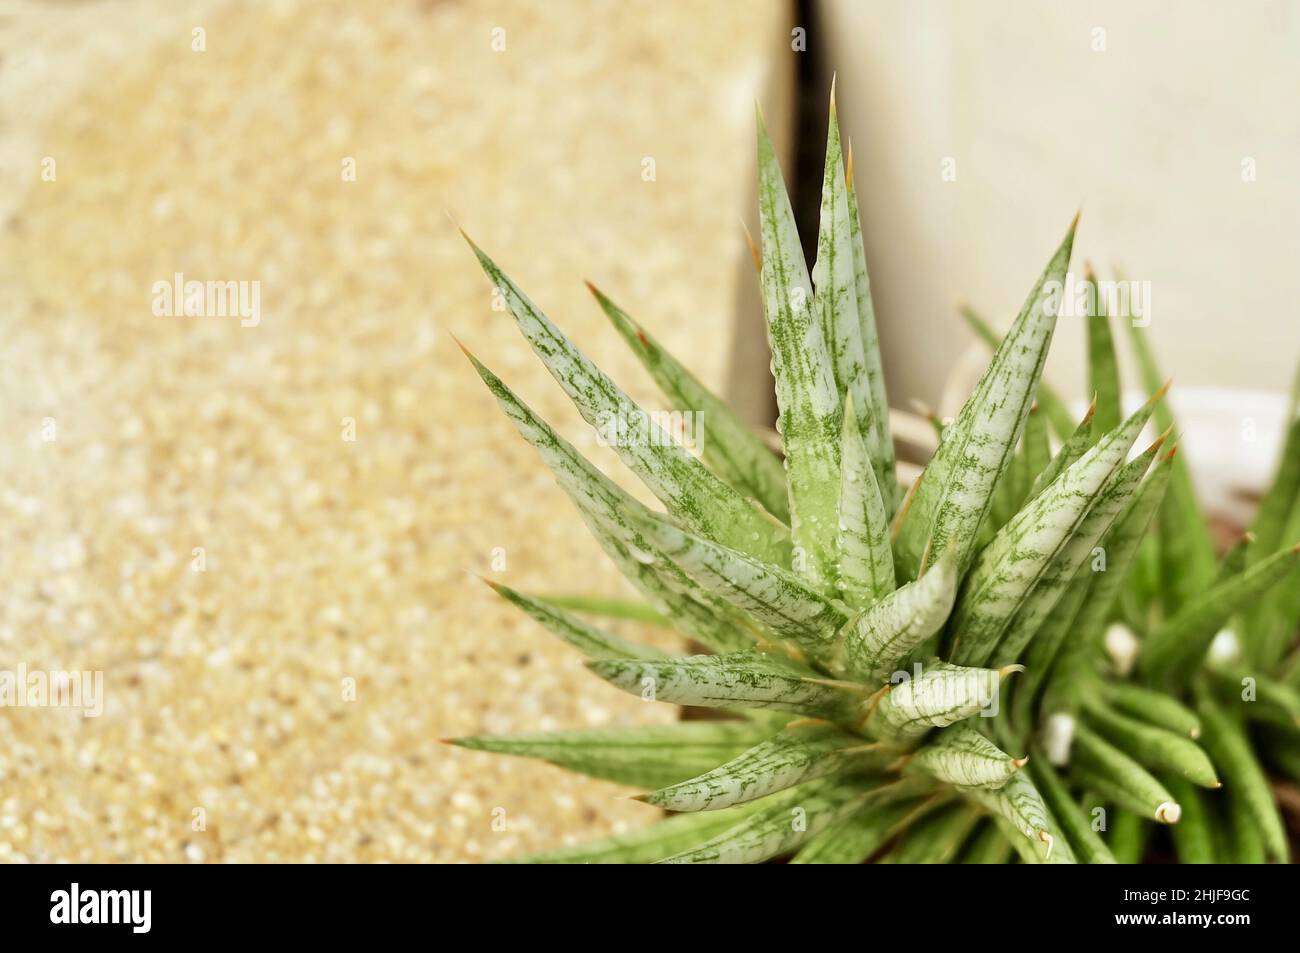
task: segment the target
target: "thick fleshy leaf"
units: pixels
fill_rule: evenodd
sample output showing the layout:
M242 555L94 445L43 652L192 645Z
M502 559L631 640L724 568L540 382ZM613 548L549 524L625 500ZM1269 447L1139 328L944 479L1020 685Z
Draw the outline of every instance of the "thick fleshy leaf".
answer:
M1253 533L1248 532L1241 535L1220 558L1212 585L1217 585L1241 573L1245 568L1252 553L1255 537Z
M756 745L772 733L764 726L742 721L691 721L665 725L522 733L452 739L452 743L464 748L541 759L576 773L643 788L672 784L706 770Z
M1147 680L1183 685L1200 664L1213 638L1231 616L1250 604L1287 575L1300 555L1300 543L1293 548L1275 553L1238 576L1203 592L1145 640L1138 663L1139 670Z
M1140 816L1167 824L1177 823L1181 809L1167 789L1129 754L1109 742L1082 724L1075 724L1070 758L1071 769L1080 785Z
M1001 788L1017 770L1025 764L1025 758L1016 759L999 748L983 734L966 724L959 723L944 729L913 755L908 763L908 768L922 771L940 781L966 787Z
M977 532L988 510L996 484L1008 466L1037 389L1059 309L1060 287L1066 274L1075 230L1074 223L1030 294L1016 322L995 353L989 367L926 468L901 525L896 553L905 579L915 578L921 570L925 550L935 557L950 545L957 546L958 566L964 569L973 557Z
M666 658L668 654L651 646L631 642L600 630L554 606L490 580L485 580L489 586L506 600L519 607L554 634L590 658Z
M857 420L851 396L846 402L841 448L842 460L838 537L837 590L848 605L860 608L870 606L895 589L895 578L888 517L884 501L863 440L857 428Z
M1159 530L1162 584L1161 589L1167 615L1174 615L1188 601L1203 591L1215 572L1215 555L1207 524L1197 501L1189 470L1183 457L1176 457L1169 488L1157 526ZM1155 393L1163 379L1143 330L1131 321L1127 321L1130 327L1131 341L1145 389ZM1176 427L1173 414L1165 402L1156 409L1156 420L1162 431Z
M1256 756L1241 720L1218 704L1207 691L1199 690L1196 697L1196 710L1205 729L1201 742L1223 776L1223 781L1238 800L1249 820L1261 835L1268 852L1284 864L1290 861L1291 850L1288 844L1286 828L1273 797L1273 792Z
M916 793L906 782L899 782L865 793L862 782L845 778L824 778L812 781L755 803L762 807L733 826L699 846L661 861L668 864L724 863L758 863L794 850L831 824L868 804L884 804Z
M721 480L664 430L581 352L559 330L473 242L469 242L484 271L501 294L526 339L590 425L606 436L621 459L674 514L703 535L775 563L788 560L789 541L785 528Z
M818 585L830 586L834 581L835 539L838 525L839 447L842 411L831 356L815 311L813 294L793 214L775 152L760 118L758 131L759 196L762 254L761 277L779 416L776 426L783 439L790 506L792 536L796 552L796 569Z
M886 680L907 657L942 628L952 608L958 581L955 554L951 551L930 567L920 579L901 587L855 617L837 636L835 653L829 664L833 670L860 681L878 683Z
M999 789L971 788L960 788L964 794L1011 826L1009 834L1019 852L1028 851L1035 862L1075 862L1068 844L1054 832L1049 813L1034 785L1024 772L1017 772Z
M883 693L871 710L865 728L875 738L901 744L915 742L933 728L945 727L983 712L995 715L999 704L1000 682L1010 673L1022 670L1020 666L1010 666L1002 670L965 667L935 661L923 667L920 674L896 685Z
M1086 815L1072 796L1063 780L1057 774L1045 757L1035 756L1029 768L1030 778L1061 833L1069 843L1080 862L1090 864L1115 864L1115 858L1106 844L1092 826L1092 819Z
M519 864L644 864L653 863L707 841L719 833L735 826L765 808L764 802L754 802L722 811L677 815L638 829L566 848L529 855L507 862Z
M980 665L988 660L1009 625L1051 563L1076 536L1087 515L1125 459L1126 454L1152 412L1153 400L1105 437L1059 477L1005 526L983 551L968 576L954 612L953 627L954 637L949 656L957 664Z
M792 573L689 533L645 511L632 515L631 520L656 552L664 554L701 586L746 612L810 656L818 657L829 652L834 634L849 620L848 609L841 603L827 598Z
M855 276L855 289L864 361L864 370L870 386L871 400L870 420L877 433L875 443L867 443L871 450L873 466L885 505L891 515L896 511L902 496L902 488L897 480L894 445L889 423L889 404L868 273L857 198L853 178L852 153L849 149L846 175L847 197Z
M718 708L770 708L840 722L851 721L863 700L855 686L822 681L808 670L775 656L754 652L708 655L666 660L603 660L586 663L596 674L617 687L648 700Z
M530 409L501 380L467 351L466 355L523 437L537 450L542 459L577 506L587 526L620 570L664 616L670 617L681 630L715 651L726 652L751 647L754 643L753 628L728 602L707 592L668 559L647 557L648 542L635 551L625 541L632 532L629 517L637 513L650 513L645 506L606 477Z
M1041 405L1049 423L1059 439L1063 441L1067 440L1075 429L1075 424L1066 402L1044 381L1040 381L1037 393L1037 401ZM996 351L1004 338L989 323L969 306L962 305L959 310L964 320L980 340L992 351Z
M1085 719L1089 727L1148 769L1158 774L1185 778L1201 787L1216 788L1221 785L1213 767L1203 750L1186 735L1148 724L1134 718L1115 712L1096 696L1087 696Z
M1023 602L998 644L993 654L994 664L999 665L1019 661L1030 641L1037 635L1078 573L1097 559L1096 549L1106 532L1133 497L1162 442L1162 437L1143 453L1117 469L1103 486L1072 534L1060 548Z
M1105 572L1093 573L1089 564L1081 568L1072 587L1079 587L1073 598L1079 603L1070 620L1051 618L1031 645L1031 654L1026 663L1029 673L1024 683L1032 694L1038 679L1059 668L1060 676L1054 676L1050 708L1077 711L1094 656L1099 650L1104 630L1137 557L1150 525L1164 498L1172 471L1176 447L1160 461L1139 489L1123 514L1115 521L1102 539L1101 546L1105 556Z
M918 809L919 802L905 799L885 804L870 803L853 811L822 830L818 835L806 842L791 860L790 864L859 864L864 862L888 842Z
M1215 864L1214 827L1218 821L1213 817L1211 806L1207 797L1189 782L1180 778L1166 778L1165 783L1182 808L1179 823L1173 826L1170 831L1180 864Z
M1089 268L1085 279L1093 297L1092 312L1087 321L1088 374L1090 389L1098 408L1096 425L1099 433L1105 434L1120 424L1122 412L1122 392L1114 341L1110 323L1110 316L1098 290L1096 277Z
M1093 436L1096 402L1094 401L1089 407L1079 424L1064 440L1062 447L1035 479L1026 500L1033 500L1064 471L1079 459L1094 442Z
M872 376L864 353L863 324L859 315L856 261L837 111L832 91L822 190L817 253L811 276L815 293L816 310L833 369L840 401L850 400L855 411L854 424L862 437L869 464L879 463L872 473L877 483L883 485L891 511L894 498L891 488L897 484L890 453L888 462L881 444L892 439L876 418L882 409L877 405Z
M638 798L669 811L682 812L715 810L761 798L792 786L850 768L884 768L891 759L889 753L864 743L863 739L830 723L794 723L779 734L763 741L712 769Z
M784 470L780 460L751 429L738 418L726 402L716 396L635 321L598 289L589 285L602 309L676 409L702 415L704 437L702 458L725 481L744 495L758 500L768 511L785 523L790 519Z
M983 812L968 803L958 801L942 806L917 822L883 862L893 864L944 864L951 863L983 816Z
M1054 675L1058 654L1062 654L1062 646L1069 640L1077 638L1075 620L1089 592L1092 573L1090 567L1085 565L1076 574L1075 578L1066 589L1030 643L1024 662L1026 670L1025 675L1015 684L1012 695L1011 718L1018 731L1028 733L1036 721L1040 721L1039 700L1045 685L1051 684L1054 692L1074 691L1075 686L1065 686ZM1087 651L1083 656L1090 662L1093 654Z
M570 593L549 593L532 597L538 601L554 608L614 619L631 621L659 626L671 626L673 622L648 603L631 599Z
M1199 717L1190 709L1168 694L1131 683L1115 682L1103 684L1103 695L1108 704L1115 710L1196 740L1201 735L1202 729Z

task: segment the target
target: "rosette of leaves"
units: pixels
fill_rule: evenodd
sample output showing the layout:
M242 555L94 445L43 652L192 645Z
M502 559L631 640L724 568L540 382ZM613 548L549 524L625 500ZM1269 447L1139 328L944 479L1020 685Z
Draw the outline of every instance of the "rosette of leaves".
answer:
M1089 416L1053 454L1044 417L1033 409L1075 238L1072 224L919 480L905 490L897 481L887 399L851 167L844 157L832 98L816 258L808 269L775 152L759 118L759 270L779 413L780 455L774 453L636 321L598 290L596 300L676 409L704 414L708 439L700 459L666 436L617 384L591 362L480 248L470 245L528 342L591 425L608 430L610 420L638 422L613 449L663 506L647 507L601 473L474 356L469 359L505 412L569 495L590 532L646 601L631 608L590 600L555 600L492 584L496 591L584 655L593 675L648 700L717 709L723 718L664 726L530 733L455 739L463 747L530 757L643 789L642 800L669 813L660 823L601 841L528 859L555 862L859 862L875 857L898 862L1065 862L1111 859L1047 761L1026 761L1028 736L1015 732L1002 691L1047 635L1061 642L1058 607L1105 538L1123 524L1141 537L1146 525L1131 515L1159 495L1171 465L1156 444L1130 453L1160 396L1104 429ZM702 654L672 655L601 629L601 612L656 618L705 648ZM1167 803L1152 816L1173 822L1177 812Z
M1162 804L1175 803L1181 819L1170 831L1174 854L1187 863L1288 861L1289 841L1265 770L1300 781L1300 657L1295 643L1300 617L1300 426L1293 395L1279 468L1261 502L1253 527L1220 556L1216 552L1186 464L1172 449L1103 537L1097 562L1077 574L1026 658L1029 674L1016 689L1012 720L1015 738L1037 737L1066 783L1058 794L1083 804L1092 827L1101 828L1114 858L1135 863L1144 856ZM1094 277L1089 274L1088 381L1103 430L1117 420L1122 385L1109 313ZM1115 316L1130 328L1134 359L1147 392L1160 392L1162 376L1141 326L1122 313ZM1178 425L1163 402L1155 407L1155 421L1169 433ZM980 336L995 344L998 337L969 310L965 316ZM1065 402L1042 383L1039 401L1048 408L1065 408Z

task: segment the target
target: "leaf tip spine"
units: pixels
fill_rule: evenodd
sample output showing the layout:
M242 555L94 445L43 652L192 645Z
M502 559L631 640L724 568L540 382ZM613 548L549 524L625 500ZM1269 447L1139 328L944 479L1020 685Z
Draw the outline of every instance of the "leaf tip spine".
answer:
M1181 806L1175 802L1167 801L1158 805L1155 811L1155 818L1162 823L1170 825L1177 824L1181 816Z

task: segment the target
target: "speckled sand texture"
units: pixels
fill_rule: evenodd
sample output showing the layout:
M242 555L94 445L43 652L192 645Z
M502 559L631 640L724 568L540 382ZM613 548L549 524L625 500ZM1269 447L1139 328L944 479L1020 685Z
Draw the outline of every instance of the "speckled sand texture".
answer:
M617 470L518 336L444 214L448 210L593 356L645 400L653 391L581 286L584 276L599 282L710 381L722 380L752 164L753 100L766 81L764 54L781 50L783 5L620 3L342 2L41 4L24 0L7 12L0 243L3 426L0 433L1 668L103 670L106 711L95 720L64 709L0 708L0 861L474 861L552 846L654 819L620 789L537 764L440 746L441 735L672 720L677 713L604 687L583 671L577 657L466 574L475 570L526 590L626 591L559 491L483 390L449 337L453 332L614 474ZM261 281L261 325L244 329L235 318L154 316L151 286L179 271L196 280ZM194 26L206 29L206 53L190 50ZM507 51L492 52L494 26L506 27ZM56 159L56 181L41 181L43 156ZM357 181L342 181L343 158L355 157ZM655 159L657 181L642 181L645 156ZM493 548L505 550L506 570L491 570ZM192 571L195 547L204 549L206 572ZM355 419L356 442L344 440L344 418Z

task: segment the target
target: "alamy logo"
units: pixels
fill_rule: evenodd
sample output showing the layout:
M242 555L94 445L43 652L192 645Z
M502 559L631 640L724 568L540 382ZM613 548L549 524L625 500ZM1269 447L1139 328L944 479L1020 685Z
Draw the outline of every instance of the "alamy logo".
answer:
M151 890L81 890L78 883L73 882L69 890L58 890L51 894L52 907L49 920L55 924L130 924L134 933L149 933L151 926Z
M0 670L0 708L80 708L84 717L97 717L103 713L103 671L49 671L27 668L26 664L21 662L12 670Z
M230 317L239 316L241 327L257 327L260 323L260 281L211 281L185 280L183 273L177 272L171 282L161 280L152 284L152 311L155 316Z

